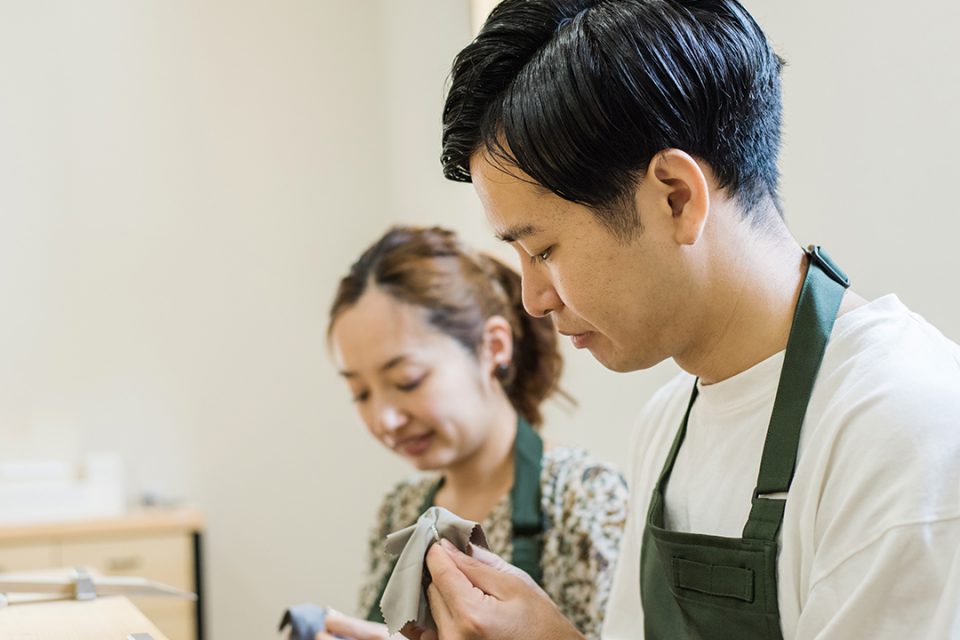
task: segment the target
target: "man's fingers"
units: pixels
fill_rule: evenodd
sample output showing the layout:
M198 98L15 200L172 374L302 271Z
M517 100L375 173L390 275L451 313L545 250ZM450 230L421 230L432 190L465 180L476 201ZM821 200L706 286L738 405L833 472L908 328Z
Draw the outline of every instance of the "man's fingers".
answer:
M449 628L455 618L442 594L438 589L435 584L431 583L427 590L427 595L432 616L437 626L439 631Z
M518 575L502 571L476 559L462 553L453 545L445 541L442 545L444 551L458 571L471 585L483 592L499 600L504 600L510 592L512 587L523 581Z
M469 543L468 554L474 559L495 569L503 571L508 567L513 567L500 556L491 551L480 546ZM451 548L444 546L449 550Z
M442 595L449 608L456 613L461 603L466 607L482 599L483 594L475 588L473 583L468 579L454 561L450 554L438 545L434 544L429 548L426 558L426 563L431 577L432 583Z
M509 563L501 557L493 552L477 545L469 544L468 552L470 557L500 572L518 577L526 583L532 586L536 584L534 580L523 570Z

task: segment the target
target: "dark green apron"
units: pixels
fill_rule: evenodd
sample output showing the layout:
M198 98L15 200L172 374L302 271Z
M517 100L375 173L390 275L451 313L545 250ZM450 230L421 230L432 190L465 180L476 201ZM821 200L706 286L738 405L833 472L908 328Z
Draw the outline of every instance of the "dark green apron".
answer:
M752 502L752 508L741 539L669 531L664 528L664 492L686 432L689 416L697 395L696 385L679 431L652 496L641 551L641 592L646 640L781 640L777 582L778 534L783 518L786 497L795 471L802 422L844 292L850 281L817 246L809 250L809 265L792 324Z
M542 536L545 527L541 507L541 478L543 447L542 439L522 416L518 421L514 450L515 477L510 495L512 508L511 520L513 549L511 563L528 573L538 584L542 584ZM384 576L377 597L367 615L367 620L384 623L379 604L390 576L394 572L392 567ZM432 487L420 509L421 514L433 505L435 497L443 483L442 479Z

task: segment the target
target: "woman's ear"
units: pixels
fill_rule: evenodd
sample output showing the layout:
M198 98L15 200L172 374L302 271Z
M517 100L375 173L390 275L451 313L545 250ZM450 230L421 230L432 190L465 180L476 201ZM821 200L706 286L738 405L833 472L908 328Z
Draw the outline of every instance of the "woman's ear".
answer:
M502 316L496 315L488 318L484 325L480 357L481 367L482 365L486 377L498 377L498 370L508 370L513 360L513 333L509 322Z
M673 237L678 244L693 245L698 241L704 229L710 209L710 194L708 181L703 169L695 159L685 152L677 149L668 149L657 154L651 161L647 173L647 178L653 178L658 185L657 194L663 201L662 210L669 211L673 228Z

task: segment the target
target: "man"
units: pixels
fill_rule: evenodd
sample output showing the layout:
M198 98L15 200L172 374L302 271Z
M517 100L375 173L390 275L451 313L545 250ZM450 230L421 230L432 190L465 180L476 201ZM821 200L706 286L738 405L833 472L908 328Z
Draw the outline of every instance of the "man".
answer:
M777 192L781 112L780 61L752 17L734 0L508 0L495 9L478 37L455 60L444 116L443 162L447 178L473 182L492 227L521 257L525 306L535 315L553 314L559 330L613 371L632 371L672 358L686 372L660 391L646 407L634 435L631 513L605 627L604 638L960 638L960 349L891 296L868 302L848 289L844 273L822 251L803 251L782 222ZM479 549L470 558L444 544L427 554L433 580L428 595L441 638L582 638L525 575Z

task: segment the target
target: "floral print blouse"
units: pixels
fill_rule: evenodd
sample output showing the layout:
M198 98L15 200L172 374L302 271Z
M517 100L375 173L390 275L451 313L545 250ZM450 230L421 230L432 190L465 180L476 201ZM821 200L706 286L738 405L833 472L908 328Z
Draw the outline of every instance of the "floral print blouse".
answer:
M614 469L591 458L585 451L568 448L555 448L544 451L541 478L541 508L546 524L542 550L543 588L569 620L589 639L599 639L627 513L628 491L623 477ZM436 475L419 474L397 484L385 497L379 509L376 524L370 535L367 570L359 600L359 616L365 617L377 599L382 583L392 567L393 558L384 550L384 538L390 533L414 523L428 494L437 481ZM509 493L498 502L482 525L491 550L509 561L512 554L511 502Z

